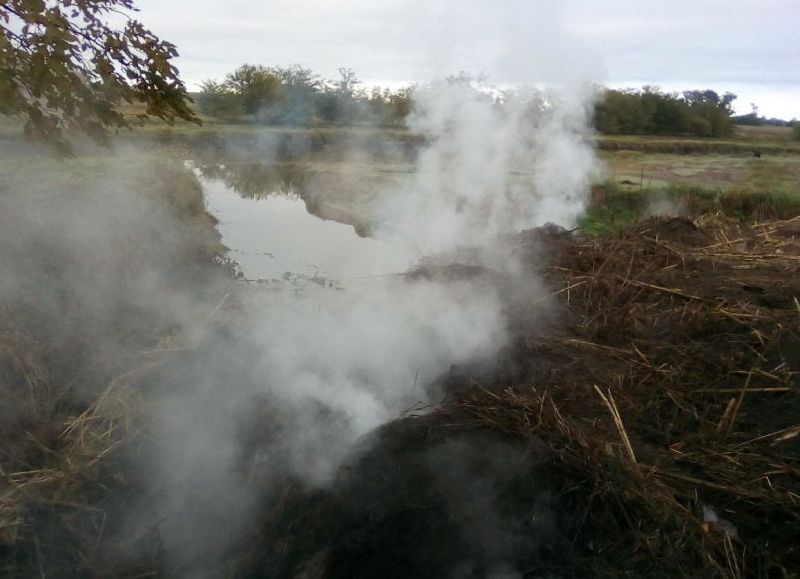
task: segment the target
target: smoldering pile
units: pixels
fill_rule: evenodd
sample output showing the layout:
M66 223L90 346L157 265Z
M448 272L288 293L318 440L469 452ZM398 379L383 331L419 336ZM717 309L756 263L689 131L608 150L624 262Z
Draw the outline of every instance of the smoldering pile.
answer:
M491 364L456 366L435 381L445 400L380 428L351 449L329 485L309 484L308 478L269 466L292 457L275 454L274 440L299 437L298 425L266 398L229 398L223 407L211 386L252 382L247 363L226 369L207 353L208 343L257 366L262 349L240 336L238 326L248 314L216 294L209 302L214 336L201 348L164 343L107 371L107 387L66 397L50 364L37 357L21 317L3 333L4 388L19 395L27 384L31 417L39 426L5 438L2 505L3 570L13 577L40 568L48 575L171 573L193 568L165 554L177 547L169 525L226 528L233 540L214 546L215 532L201 533L182 552L208 564L208 573L247 577L459 576L464 577L619 576L768 576L797 567L798 471L798 315L796 277L800 255L797 220L746 225L707 215L694 221L659 217L617 234L591 239L553 227L530 230L508 246L527 268L544 277L566 327L544 331L529 323L514 323L512 339ZM174 453L162 454L162 474L143 473L141 457L150 455L165 431L152 420L174 421L188 395L195 396L204 428L185 430L186 437L207 431L214 441L237 440L231 463L205 462L204 445L171 443ZM309 416L332 441L343 434L336 410L319 403ZM538 303L524 299L506 302L506 316L534 321ZM416 274L444 279L486 278L488 270L445 269ZM153 398L165 405L154 415L146 400L155 387L171 393ZM185 461L201 463L193 481L180 476ZM494 271L486 283L501 285Z
M0 497L0 570L10 576L65 576L416 577L669 576L766 576L796 567L797 471L797 288L792 283L800 256L794 220L749 227L715 218L648 221L628 231L593 239L550 226L497 242L497 236L555 218L568 224L580 215L594 160L581 132L586 111L576 104L571 118L548 109L532 144L513 118L498 117L482 97L467 96L467 106L451 108L448 89L426 119L446 137L426 148L411 184L378 209L379 231L444 252L478 246L478 255L429 262L390 285L361 292L326 291L320 303L255 292L221 274L231 263L214 270L203 246L213 239L196 180L182 194L156 175L141 188L135 168L125 188L112 177L101 185L119 193L103 200L105 220L88 211L101 195L83 183L88 200L66 196L27 207L25 192L0 200L24 204L4 230L2 295L0 357L5 416ZM533 188L506 180L510 169L537 159ZM397 421L410 404L444 399Z
M557 250L549 263L528 262L546 275L566 317L573 320L562 333L546 337L521 330L491 377L467 373L458 378L448 398L423 416L408 416L374 434L372 445L343 468L332 491L309 493L300 485L288 483L282 499L265 512L263 528L244 567L259 576L311 577L520 576L526 577L701 576L736 577L784 576L800 564L797 529L800 516L800 432L798 296L797 276L800 257L799 219L748 226L713 215L696 219L654 218L621 233L593 239L540 229L525 233L522 240L549 239ZM455 481L443 473L460 473Z

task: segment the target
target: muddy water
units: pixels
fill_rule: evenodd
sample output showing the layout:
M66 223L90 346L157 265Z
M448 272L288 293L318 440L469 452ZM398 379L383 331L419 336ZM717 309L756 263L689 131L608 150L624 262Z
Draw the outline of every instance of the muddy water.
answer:
M375 239L359 237L351 225L324 220L309 213L303 199L291 192L276 191L272 194L253 198L244 197L221 179L199 175L206 197L209 210L219 221L218 228L222 236L222 241L230 250L230 256L239 264L246 279L267 281L277 284L299 279L312 280L328 286L339 287L352 280L403 272L417 261L416 257L399 248Z

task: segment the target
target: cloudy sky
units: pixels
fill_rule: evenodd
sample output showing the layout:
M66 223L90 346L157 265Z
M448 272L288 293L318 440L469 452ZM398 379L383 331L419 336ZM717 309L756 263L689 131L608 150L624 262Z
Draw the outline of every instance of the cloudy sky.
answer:
M761 115L800 119L800 0L391 0L139 0L140 18L158 34L178 45L181 56L178 63L185 81L193 85L206 78L218 78L244 62L272 65L300 64L332 78L340 66L353 68L365 83L397 85L463 70L486 73L494 83L594 81L617 87L657 84L668 90L708 88L738 93L737 109L750 113L750 103L758 104Z

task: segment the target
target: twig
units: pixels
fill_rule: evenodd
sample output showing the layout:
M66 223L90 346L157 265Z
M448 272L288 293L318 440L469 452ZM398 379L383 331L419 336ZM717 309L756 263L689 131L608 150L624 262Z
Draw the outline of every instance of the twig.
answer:
M788 440L800 435L800 424L771 433L763 435L757 437L741 443L736 446L736 448L740 448L758 442L772 438L774 438L771 444Z
M645 465L639 465L653 474L661 478L668 478L712 489L736 496L745 497L753 499L757 499L762 498L761 495L736 487L720 484L673 472L661 470Z
M635 464L637 460L617 407L609 388L606 396L597 385L593 385L595 390L608 408L621 437L624 446L631 462Z
M799 316L800 316L800 301L798 301L798 299L796 296L792 298L794 302Z
M206 321L210 320L215 317L215 316L223 307L227 301L231 293L225 293L220 301L216 307L206 316Z
M532 305L535 305L539 303L552 297L571 290L587 283L587 281L585 280L566 286L566 287L551 293L543 297L537 299L532 302ZM568 301L569 303L569 296Z
M562 342L568 345L579 346L583 346L594 349L620 354L632 355L634 353L629 350L614 347L579 339L567 339Z
M663 287L636 280L625 279L621 276L617 276L625 282L633 285L650 289L666 293L690 300L694 300L706 302L710 302L713 300L694 295L685 293L679 289Z
M761 388L752 388L748 389L748 393L773 393L794 391L794 388L786 387L765 387ZM736 393L741 392L741 388L721 388L717 389L709 388L707 389L699 389L695 392L708 393Z
M717 434L722 434L726 430L726 426L733 411L736 402L736 398L731 398L728 403L715 429Z
M743 386L734 406L733 411L728 421L725 433L726 437L730 435L737 418L743 402L744 397L747 392L753 373L752 371L748 373Z

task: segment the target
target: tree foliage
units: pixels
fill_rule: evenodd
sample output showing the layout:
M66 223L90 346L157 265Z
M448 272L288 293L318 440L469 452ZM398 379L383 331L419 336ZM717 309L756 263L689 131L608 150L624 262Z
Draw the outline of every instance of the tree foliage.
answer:
M200 109L203 114L227 120L237 119L266 124L287 126L362 125L389 127L402 126L415 107L416 89L414 85L394 90L377 87L364 87L352 68L339 68L339 79L324 79L297 64L286 68L246 64L227 75L223 82L205 81L199 99ZM595 127L600 133L615 134L687 135L705 137L723 137L731 134L735 126L732 107L736 95L729 93L719 94L712 90L696 90L679 93L666 93L653 86L646 86L641 89L605 90L600 93L595 108ZM485 83L487 79L462 72L443 79L448 84L469 86ZM504 98L490 91L482 95L499 107L505 106Z
M222 82L210 80L203 83L198 101L202 114L226 120L243 119L265 124L291 126L346 125L396 126L401 124L413 107L413 86L394 91L376 87L365 90L353 69L339 68L339 78L334 80L323 79L311 70L298 65L279 67L245 64L228 74Z
M155 116L168 121L178 118L196 121L184 86L173 63L178 51L173 45L158 38L133 17L136 9L132 0L0 0L0 114L15 115L24 119L26 134L55 144L63 150L68 150L67 131L79 130L100 141L106 141L111 129L129 127L132 119L120 111L119 104L144 104L144 112L137 117Z
M226 76L225 82L218 89L229 94L238 95L238 107L243 112L250 115L256 114L265 107L271 106L282 98L283 87L281 80L274 71L259 65L245 64Z
M681 94L675 93L664 93L658 87L646 86L639 90L607 90L602 93L595 108L595 123L598 131L608 134L633 134L688 135L704 137L721 137L730 135L734 127L732 103L737 97L731 93L726 93L720 96L713 90L704 90L686 91Z
M237 94L229 90L225 84L214 80L208 80L201 83L201 90L198 100L198 106L203 113L209 116L225 120L233 120L239 118L244 112L244 99L240 98Z
M765 126L788 127L792 127L796 126L797 120L795 119L788 120L775 117L768 118L764 116L759 116L757 107L754 106L754 110L750 113L733 117L734 122L738 125L751 126Z

